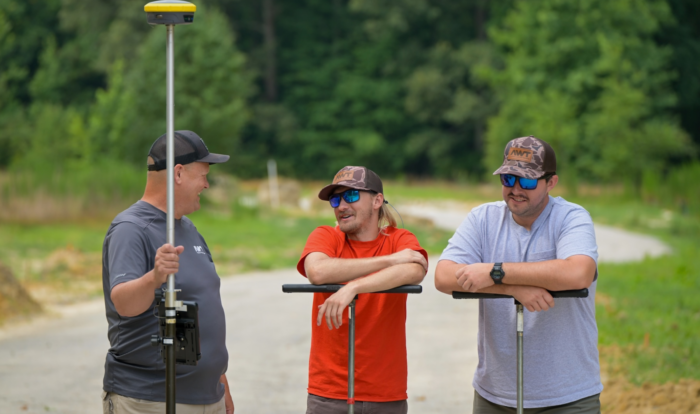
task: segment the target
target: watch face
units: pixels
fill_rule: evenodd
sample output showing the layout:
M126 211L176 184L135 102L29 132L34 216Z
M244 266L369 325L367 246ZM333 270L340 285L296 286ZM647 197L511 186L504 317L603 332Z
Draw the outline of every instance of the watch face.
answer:
M495 283L501 283L501 281L504 275L504 273L499 262L499 264L495 265L490 274Z

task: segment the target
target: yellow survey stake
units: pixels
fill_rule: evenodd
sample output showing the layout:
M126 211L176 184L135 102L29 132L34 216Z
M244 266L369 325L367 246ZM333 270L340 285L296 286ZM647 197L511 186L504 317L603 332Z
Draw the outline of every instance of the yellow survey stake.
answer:
M196 5L188 2L182 1L164 0L166 1L156 1L149 3L144 6L144 11L153 13L156 12L196 12Z

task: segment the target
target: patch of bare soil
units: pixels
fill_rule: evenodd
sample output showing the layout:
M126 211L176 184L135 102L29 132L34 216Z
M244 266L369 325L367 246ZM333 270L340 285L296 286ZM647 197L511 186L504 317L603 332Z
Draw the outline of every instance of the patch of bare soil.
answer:
M68 245L68 246L54 250L39 265L40 276L23 282L27 289L38 302L48 305L58 305L69 304L95 297L102 291L101 266L101 253L87 253Z
M632 384L626 379L622 369L609 364L607 356L620 354L624 351L618 347L612 346L610 347L600 347L601 359L601 370L604 389L601 395L602 414L609 414L696 414L700 414L700 381L692 379L682 379L676 382L671 382L663 384L656 384L646 383L639 386Z
M0 262L0 319L6 319L19 316L27 316L41 312L41 308L39 305L16 279L10 268L4 264Z

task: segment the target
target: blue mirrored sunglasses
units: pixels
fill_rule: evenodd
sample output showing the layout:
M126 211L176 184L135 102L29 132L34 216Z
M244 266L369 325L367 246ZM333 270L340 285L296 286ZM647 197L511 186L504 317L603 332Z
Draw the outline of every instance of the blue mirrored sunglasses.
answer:
M358 201L360 197L359 190L354 189L350 189L343 192L334 194L329 197L329 200L331 207L336 208L340 205L341 196L348 204L353 203Z
M521 177L515 175L509 174L501 174L500 177L503 186L510 188L514 187L517 178L520 186L523 190L532 190L537 188L538 182L539 179L532 179Z

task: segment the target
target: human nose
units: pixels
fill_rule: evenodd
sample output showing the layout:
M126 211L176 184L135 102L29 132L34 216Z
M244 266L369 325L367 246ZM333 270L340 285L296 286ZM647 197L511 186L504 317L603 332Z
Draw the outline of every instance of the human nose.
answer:
M517 191L520 192L524 192L528 190L523 189L520 185L519 179L516 179L511 191L513 192Z
M339 200L339 203L337 209L343 211L349 208L349 202L348 204L342 196L341 196Z

